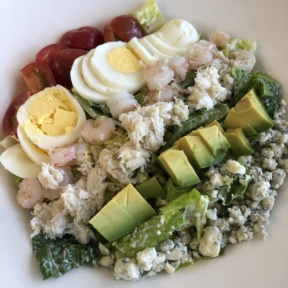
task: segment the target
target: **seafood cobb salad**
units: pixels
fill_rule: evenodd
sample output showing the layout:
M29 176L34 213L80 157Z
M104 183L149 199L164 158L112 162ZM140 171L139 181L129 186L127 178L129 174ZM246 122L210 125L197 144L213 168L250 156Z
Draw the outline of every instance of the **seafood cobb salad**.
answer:
M214 31L205 39L193 24L183 19L166 19L154 0L148 0L142 7L130 14L117 16L106 25L103 31L89 26L69 31L62 36L60 42L46 46L36 56L36 61L20 70L28 89L16 97L4 116L3 127L7 135L1 142L3 149L0 159L2 165L12 174L17 190L17 201L20 206L31 211L32 247L43 279L58 277L83 264L106 267L112 269L115 279L136 280L162 272L172 273L203 259L214 258L224 254L226 246L250 240L255 236L267 239L266 227L278 192L288 172L287 150L288 126L286 119L286 103L280 94L281 84L268 73L255 70L257 48L254 40L238 38L221 31Z

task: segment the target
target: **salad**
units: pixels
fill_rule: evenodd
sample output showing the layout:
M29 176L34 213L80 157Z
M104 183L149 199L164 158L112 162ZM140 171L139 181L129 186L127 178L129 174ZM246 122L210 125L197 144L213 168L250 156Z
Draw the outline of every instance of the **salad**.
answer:
M234 38L223 32L216 32L204 40L191 23L180 19L166 20L152 0L148 2L131 16L114 18L105 28L103 38L100 31L91 28L79 29L83 35L87 32L94 44L75 48L71 42L81 43L75 31L64 35L60 43L38 53L38 62L26 66L21 71L29 90L18 96L4 117L14 121L4 121L4 130L10 135L1 142L6 149L1 156L1 164L14 175L18 190L17 201L23 208L32 209L32 246L43 278L58 277L70 270L86 263L112 268L116 279L135 280L164 271L170 274L203 258L213 258L222 255L227 245L250 240L256 235L266 239L266 228L278 189L283 184L287 168L286 159L287 127L285 101L279 98L280 83L268 75L253 70L255 64L256 43L250 40ZM117 30L123 20L136 30L126 38ZM61 69L72 64L66 75ZM35 69L36 65L43 65L40 74ZM40 75L44 82L34 82Z

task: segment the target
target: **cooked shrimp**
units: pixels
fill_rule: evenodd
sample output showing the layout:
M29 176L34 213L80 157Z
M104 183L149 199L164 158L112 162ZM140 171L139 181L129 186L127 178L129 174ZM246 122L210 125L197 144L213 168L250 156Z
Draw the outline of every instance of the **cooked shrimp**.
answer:
M29 209L33 208L37 203L41 203L42 202L44 198L43 194L44 190L43 186L40 183L37 178L26 178L24 179L23 179L19 187L18 193L17 196L17 201L20 206L24 208Z
M160 90L165 86L169 84L173 79L174 75L174 70L170 69L168 65L159 61L155 64L150 66L146 66L145 75L144 75L146 82L147 80L147 85L150 90Z
M121 113L123 113L135 110L139 105L137 101L132 94L131 94L127 92L121 92L110 96L106 103L110 110L111 115L115 118L118 118Z
M52 166L58 167L62 166L69 165L72 160L76 159L76 151L75 146L71 145L69 146L57 147L52 150L49 152L50 158L50 162Z
M210 35L209 40L214 43L217 47L221 49L225 48L228 43L229 43L231 39L230 35L225 32L219 31L217 31Z
M212 47L211 47L197 43L195 43L189 48L186 54L188 60L191 67L191 68L196 70L199 66L207 66L212 63L213 57Z
M171 86L167 85L159 91L155 90L149 92L145 97L148 105L150 105L159 102L172 102L174 97L174 90Z
M82 126L81 134L85 141L91 144L102 144L103 142L112 138L115 132L115 123L113 119L105 116L100 116L95 120L89 119L85 121L85 123L83 127Z
M86 157L86 155L89 149L89 145L86 143L74 143L73 145L75 149L75 164L79 165L83 163L85 161Z
M168 66L175 71L176 75L177 76L183 81L186 77L186 75L189 65L186 59L187 58L185 58L181 56L174 56L169 59Z
M71 166L76 164L80 164L83 162L85 155L89 148L87 143L74 143L74 144L62 146L63 147L57 147L52 150L49 152L50 158L50 163L55 167Z

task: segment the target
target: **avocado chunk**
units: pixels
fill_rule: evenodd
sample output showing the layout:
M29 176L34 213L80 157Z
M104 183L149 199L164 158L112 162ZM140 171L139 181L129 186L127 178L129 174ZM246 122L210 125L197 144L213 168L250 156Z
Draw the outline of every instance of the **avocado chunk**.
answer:
M150 205L140 194L134 187L132 184L128 184L101 209L89 222L92 226L110 242L115 240L125 235L130 232L134 229L141 223L149 219L157 213L154 210Z
M245 133L249 137L253 137L260 133L268 130L274 126L273 120L269 116L260 100L253 89L252 89L237 103L235 107L230 110L225 120L224 125L227 128L243 128ZM252 129L246 127L250 125L255 131L254 133Z
M230 147L230 144L220 131L218 127L215 125L211 125L213 126L198 129L199 134L203 140L210 150L212 154L217 160L218 163L224 158L226 154Z
M189 162L189 161L183 150L175 150L170 148L162 153L157 157L159 161L171 178L176 184L182 188L186 188L186 187L194 185L200 182L200 180L194 169Z
M140 184L135 187L138 192L146 199L153 198L162 198L166 196L166 195L159 182L155 176L153 176L153 177Z
M214 161L214 157L210 150L200 136L194 135L196 136L186 136L182 137L179 141L179 145L185 153L187 157L194 167L198 169L206 168L212 165Z
M244 131L248 138L251 138L259 134L258 133L244 118L243 118L238 115L234 108L231 108L224 122L224 128L229 129L243 128Z
M224 130L220 123L216 120L213 120L213 121L206 125L206 127L210 127L214 125L216 125L222 134L224 133Z
M231 146L232 154L233 154L235 158L237 158L241 156L247 156L253 153L254 151L251 145L242 128L238 128L234 129L228 129L224 134Z
M245 119L254 129L260 133L268 130L274 126L274 125L273 121L267 113L264 107L256 94L254 90L250 90L237 104L234 108L235 108L235 110L239 116L245 118Z

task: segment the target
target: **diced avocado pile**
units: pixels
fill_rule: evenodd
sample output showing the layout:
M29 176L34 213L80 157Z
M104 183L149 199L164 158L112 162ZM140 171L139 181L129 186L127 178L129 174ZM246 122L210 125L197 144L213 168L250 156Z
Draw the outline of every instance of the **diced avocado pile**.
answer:
M224 122L225 132L219 122L213 121L204 127L201 127L176 141L175 145L160 154L158 159L162 166L176 185L185 188L196 184L201 181L195 171L220 163L226 156L230 149L235 158L252 154L254 151L248 139L257 135L262 132L266 131L273 127L274 123L267 113L263 105L252 88L229 112Z
M218 121L214 120L204 127L199 128L182 137L175 142L173 146L160 154L158 158L160 164L176 185L182 188L192 187L201 181L197 174L200 169L204 169L221 162L231 150L232 154L236 159L241 156L253 154L253 149L248 138L254 137L260 133L269 130L274 124L255 92L251 90L230 110L224 122L225 131ZM145 223L159 222L161 218L145 199L158 197L162 198L166 195L155 176L142 183L135 188L131 183L125 187L111 200L90 220L90 224L110 242L116 240L132 231L137 227L142 227L146 232L140 233L139 239L144 243L141 235L147 233ZM187 224L187 219L178 213L175 219L170 214L164 229L161 233L163 237L171 232L170 228L179 222L179 227ZM193 195L202 195L195 188L189 192ZM208 200L197 196L202 201L204 201L206 209L209 201ZM160 212L166 211L168 207L164 206ZM125 237L125 248L128 241ZM175 207L176 203L169 205ZM173 218L172 222L168 220Z
M248 138L254 137L260 133L268 130L274 126L274 124L272 120L267 113L263 105L256 94L254 90L250 90L236 105L235 107L230 110L224 122L224 127L227 129L232 128L243 128L245 133Z

